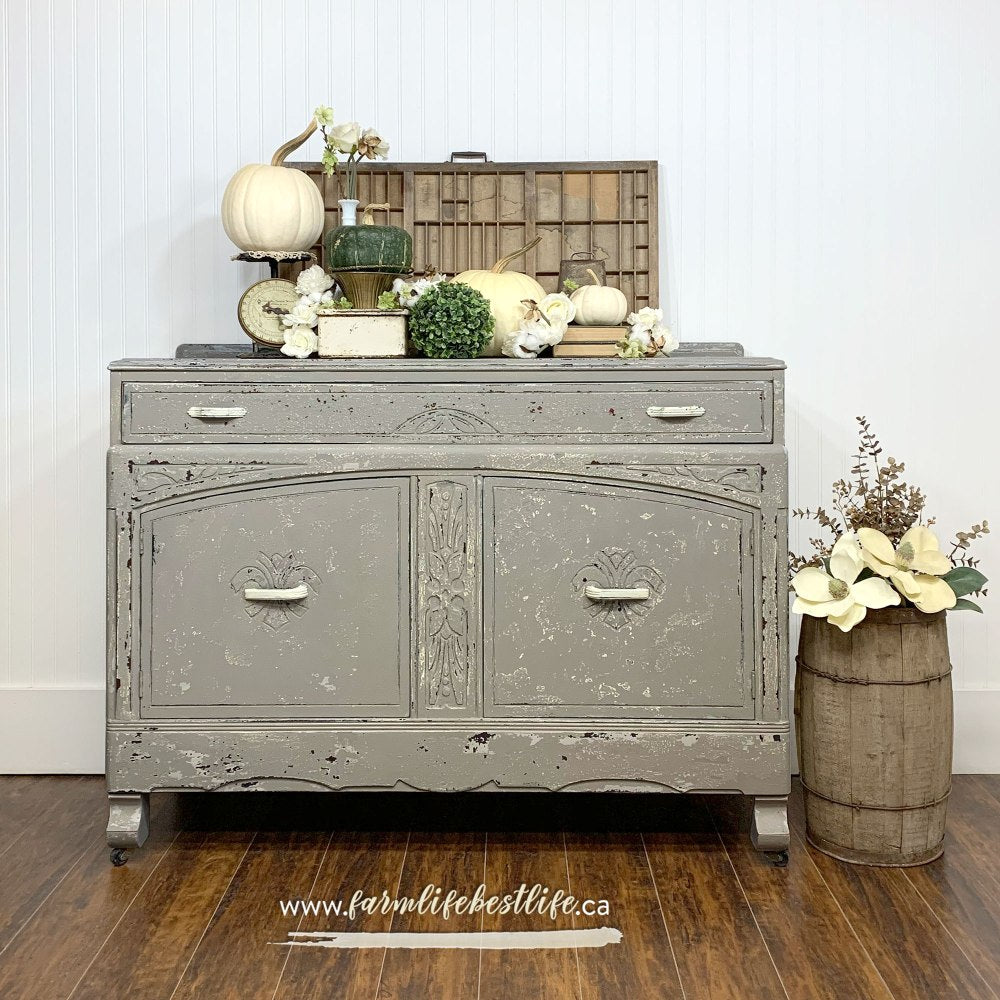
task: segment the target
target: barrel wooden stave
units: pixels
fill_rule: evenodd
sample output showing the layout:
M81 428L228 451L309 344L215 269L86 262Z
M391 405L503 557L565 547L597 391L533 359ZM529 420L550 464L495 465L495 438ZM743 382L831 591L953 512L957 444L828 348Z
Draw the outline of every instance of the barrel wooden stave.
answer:
M910 608L874 612L847 634L819 619L804 618L800 635L796 695L800 772L804 788L808 838L820 850L849 861L876 865L901 866L925 863L941 854L951 770L952 730L952 695L945 614L925 615Z

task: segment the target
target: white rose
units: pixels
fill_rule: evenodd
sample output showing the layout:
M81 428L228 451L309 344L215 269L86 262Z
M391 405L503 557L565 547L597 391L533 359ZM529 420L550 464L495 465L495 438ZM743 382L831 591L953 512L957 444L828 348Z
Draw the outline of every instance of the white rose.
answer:
M662 323L663 317L663 313L662 309L656 309L649 307L644 307L636 312L630 313L627 319L627 323L634 328L637 326L649 330Z
M296 284L296 290L300 296L320 296L334 285L334 278L330 275L319 265L314 265L300 272ZM315 301L319 301L318 297Z
M565 293L552 293L545 296L538 304L538 310L553 326L566 325L573 321L576 311L575 305Z
M290 312L282 316L283 325L290 327L305 326L312 327L317 324L317 317L318 303L312 301L307 297L303 297Z
M328 129L326 133L328 144L332 146L337 150L346 154L352 153L357 146L360 138L360 125L356 122L348 122Z
M302 359L307 358L318 349L318 338L316 332L307 326L295 326L284 331L284 345L280 348L281 352L287 356Z

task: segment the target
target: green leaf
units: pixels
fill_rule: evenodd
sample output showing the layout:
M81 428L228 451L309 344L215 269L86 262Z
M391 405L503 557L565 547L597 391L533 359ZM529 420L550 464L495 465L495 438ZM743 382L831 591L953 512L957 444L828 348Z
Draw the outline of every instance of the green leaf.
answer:
M965 598L961 598L956 601L955 607L950 610L971 610L982 614L983 612L981 607L976 603Z
M970 593L981 591L987 582L987 578L980 572L972 567L958 566L949 571L942 578L951 588L958 598Z

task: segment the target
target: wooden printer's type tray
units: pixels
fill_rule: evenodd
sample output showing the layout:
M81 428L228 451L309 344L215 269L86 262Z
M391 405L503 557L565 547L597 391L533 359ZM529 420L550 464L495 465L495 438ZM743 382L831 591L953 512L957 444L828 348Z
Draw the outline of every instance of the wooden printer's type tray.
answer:
M541 243L515 266L537 278L546 291L557 291L560 262L578 252L591 252L605 260L607 283L623 290L632 309L658 305L657 165L654 160L562 163L379 163L358 165L358 197L361 203L389 203L388 223L406 228L414 238L414 266L418 271L431 264L450 276L470 268L488 268L501 257L541 235ZM320 189L326 209L326 230L339 224L339 192L336 177L327 177L319 163L288 164L309 173ZM313 248L322 262L322 246ZM379 212L378 222L386 222L386 213Z

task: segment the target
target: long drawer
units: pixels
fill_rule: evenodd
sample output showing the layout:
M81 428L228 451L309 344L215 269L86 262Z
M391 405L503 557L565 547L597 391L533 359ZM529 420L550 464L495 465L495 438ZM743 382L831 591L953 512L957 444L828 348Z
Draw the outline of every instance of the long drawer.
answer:
M563 383L427 384L287 383L269 382L219 383L130 381L123 384L122 439L125 443L164 442L300 442L378 440L445 441L459 439L485 440L506 438L579 441L624 439L669 442L771 443L773 436L773 384L767 380L569 384Z

